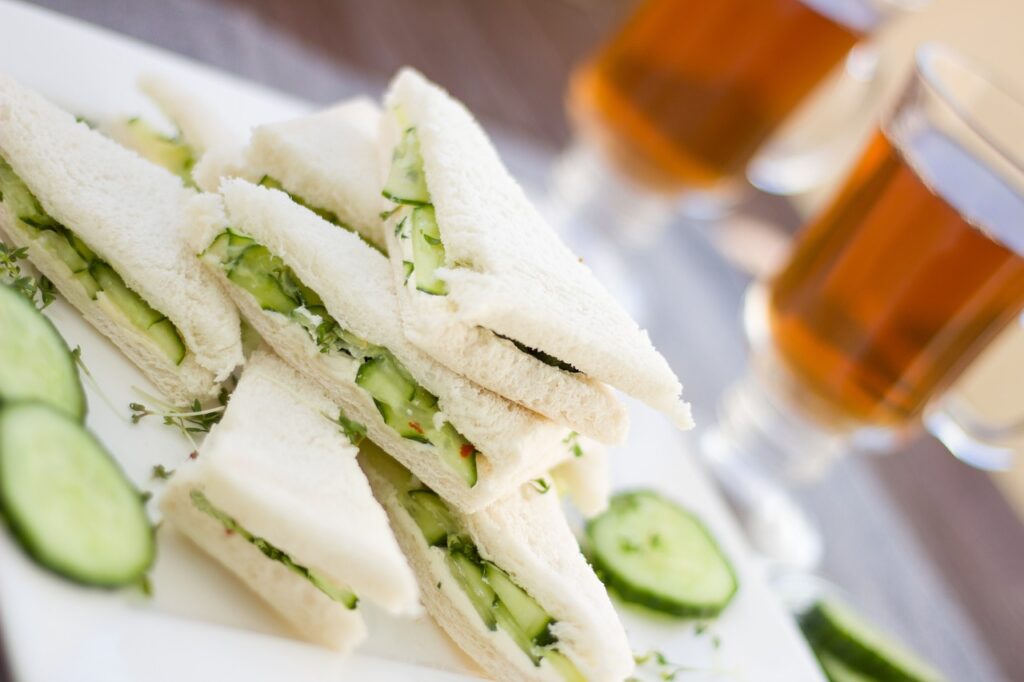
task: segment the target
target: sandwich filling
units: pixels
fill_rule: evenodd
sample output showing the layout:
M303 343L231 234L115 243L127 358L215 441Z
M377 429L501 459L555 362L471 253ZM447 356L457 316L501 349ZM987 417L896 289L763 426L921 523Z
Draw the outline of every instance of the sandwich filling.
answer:
M372 344L343 328L329 313L319 295L304 284L282 260L251 238L227 229L217 236L202 256L222 269L229 281L251 294L264 310L284 315L303 328L322 353L345 355L359 363L354 382L371 396L384 423L401 437L434 447L444 463L457 473L470 488L477 483L476 449L440 412L437 397L420 385L397 358L386 348Z
M504 570L493 562L483 558L456 515L439 496L396 461L379 450L367 449L362 454L372 461L375 470L385 477L395 489L401 506L416 524L431 552L443 552L446 566L454 582L468 599L488 630L504 632L534 665L539 667L544 660L568 682L581 682L586 679L560 648L558 637L551 631L556 620Z
M382 195L396 204L395 210L386 216L396 215L395 235L399 242L405 270L405 287L431 295L443 296L448 294L448 283L437 274L438 269L449 266L439 226L424 172L416 127L406 127L392 154L392 163ZM515 348L549 366L571 373L580 373L574 366L539 349L533 348L516 340L492 331L498 337L513 344ZM399 111L394 111L399 122L405 120Z
M130 289L119 274L72 231L47 214L36 197L2 157L0 157L0 202L7 208L13 229L18 230L22 236L38 245L68 268L68 286L77 287L92 300L96 301L100 292L124 315L130 325L139 331L173 364L180 366L187 352L184 341L178 329L166 316L152 308L142 297Z
M116 135L124 145L134 150L144 158L165 168L179 177L187 187L196 188L195 182L192 177L192 170L197 160L197 155L191 146L187 144L179 132L173 135L167 135L160 132L138 116L124 121Z
M364 243L385 256L385 250L378 244L368 239L353 227L340 219L334 211L320 207L314 206L301 197L285 189L281 182L268 175L264 175L257 184L261 186L280 191L288 195L294 202L316 214L323 219L332 224L354 234L361 239Z
M355 609L358 603L358 598L350 589L336 585L315 570L296 563L290 556L262 538L254 535L237 523L235 519L211 503L202 491L193 488L190 492L190 498L194 506L200 511L210 516L221 524L228 535L237 535L260 550L266 558L281 563L291 571L307 580L328 597L350 609Z

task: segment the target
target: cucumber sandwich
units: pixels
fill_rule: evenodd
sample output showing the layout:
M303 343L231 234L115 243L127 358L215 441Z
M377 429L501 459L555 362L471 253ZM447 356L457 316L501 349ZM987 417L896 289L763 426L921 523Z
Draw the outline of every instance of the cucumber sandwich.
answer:
M387 258L352 233L337 228L277 190L260 187L237 178L222 181L220 197L206 196L190 238L203 263L220 278L247 320L284 360L321 384L329 396L347 409L348 417L364 427L369 437L460 509L473 511L482 507L573 455L565 443L568 430L481 388L440 365L411 345L403 334Z
M101 130L117 141L149 160L164 167L181 178L185 186L196 187L197 183L194 174L197 165L209 151L222 149L229 150L239 146L237 135L206 102L172 80L153 74L145 74L138 79L138 87L153 102L169 121L172 127L171 131L162 130L143 117L136 116L121 118L102 126Z
M304 638L333 649L349 650L365 637L365 628L357 606L360 599L368 599L392 613L409 614L419 612L417 583L390 529L387 517L376 500L356 460L357 451L338 423L339 409L313 384L268 352L258 351L251 356L222 419L205 440L195 460L188 461L175 472L160 501L166 519L229 570L269 604Z
M668 414L681 429L692 426L689 407L680 397L682 386L663 357L655 350L648 337L553 232L506 169L483 130L463 106L414 70L404 69L393 79L386 97L380 140L383 192L397 210L388 218L386 234L407 337L417 346L443 364L496 393L604 443L622 442L629 424L625 410L608 388L608 384Z
M376 496L389 515L391 525L418 578L424 606L456 644L496 680L541 680L553 682L621 682L635 667L629 643L606 592L581 553L553 491L542 492L528 484L477 513L461 514L406 468L370 444L363 445L359 458Z
M197 262L184 240L188 204L196 197L174 175L127 150L14 81L0 75L0 233L17 247L27 247L30 261L89 322L116 344L166 396L177 403L216 395L220 384L242 359L238 313L214 279Z

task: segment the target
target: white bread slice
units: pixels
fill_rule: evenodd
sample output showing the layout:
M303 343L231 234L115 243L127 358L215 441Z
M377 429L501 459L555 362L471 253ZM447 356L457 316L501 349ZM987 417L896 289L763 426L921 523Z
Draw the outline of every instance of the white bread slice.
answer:
M607 593L581 553L553 490L543 494L527 483L485 509L472 514L455 514L482 556L501 568L558 622L552 628L560 649L590 682L620 682L632 672L634 664L628 640ZM543 680L565 682L544 660L538 668L501 629L489 631L447 567L444 549L427 545L419 528L400 502L400 492L379 466L381 455L365 447L358 456L376 496L389 515L394 531L419 580L424 607L450 637L496 680Z
M176 177L77 121L71 115L11 79L0 75L0 154L35 195L47 213L77 235L124 279L127 285L155 309L169 318L181 333L188 351L181 365L175 365L110 303L102 292L92 301L72 278L69 268L16 228L9 208L0 211L0 228L15 245L28 247L30 259L84 317L118 346L170 399L177 402L216 395L219 385L242 360L238 313L219 285L198 263L184 241L188 203L194 196Z
M419 611L417 583L393 536L385 513L374 499L366 479L356 461L357 450L333 422L339 410L319 388L266 350L253 353L221 420L202 445L197 459L181 465L169 484L162 505L167 517L187 535L200 534L199 544L245 580L256 577L251 585L261 596L271 573L275 581L311 585L307 579L288 571L281 575L263 564L281 565L259 553L234 551L222 556L224 528L204 542L209 515L198 511L188 495L195 489L202 491L208 500L249 532L268 541L296 562L396 614L414 614ZM296 603L267 600L313 639L330 638L343 645L348 634L317 633L319 617L345 626L351 618L330 611L349 611L315 589L303 599L322 615L309 620ZM295 586L287 592L307 592Z
M221 186L224 213L214 197L206 197L205 210L198 212L191 240L195 252L203 251L226 226L253 238L283 260L306 286L319 294L331 315L346 329L373 344L388 348L420 385L438 397L441 415L478 448L478 481L472 488L439 458L433 446L402 438L384 423L370 395L354 383L360 362L339 353L322 354L304 329L287 316L263 310L253 296L230 282L219 267L212 267L250 323L284 360L319 383L332 399L344 406L349 417L367 426L369 437L415 472L425 482L460 509L475 510L489 504L527 480L538 476L571 455L564 441L569 431L472 383L435 362L408 342L403 333L387 259L352 233L340 229L291 201L283 192L256 186L241 179L226 179Z
M438 271L450 289L446 297L430 296L412 289L402 300L408 337L433 356L482 385L551 417L571 423L578 431L607 442L620 440L624 435L625 408L610 412L596 382L609 384L668 414L679 428L692 427L689 406L679 398L682 387L664 358L654 349L648 337L550 228L506 169L486 135L463 105L408 67L397 74L387 91L380 141L383 179L387 172L387 162L405 126L416 127L427 181L448 263L460 265ZM561 373L530 357L517 359L515 346L492 335L453 331L458 325L493 331L566 362L585 374L542 380L541 374ZM389 249L395 259L400 257L392 239ZM400 125L396 118L396 107L405 119ZM396 268L396 277L401 284L405 275Z
M391 207L380 194L377 144L380 110L370 98L358 97L314 114L290 120L263 125L254 129L239 176L257 184L265 174L280 182L284 190L302 199L310 205L333 212L341 222L383 248L385 243L381 213Z
M599 443L581 438L579 443L581 455L568 459L551 470L551 475L559 491L567 493L576 509L586 518L592 518L606 510L609 503L611 491L611 480L609 454L606 448Z
M223 117L203 98L197 96L194 92L177 81L157 73L144 73L139 77L137 84L140 90L150 98L175 126L180 132L183 139L193 150L197 158L202 158L208 151L221 147L236 147L244 141L238 131L227 124Z

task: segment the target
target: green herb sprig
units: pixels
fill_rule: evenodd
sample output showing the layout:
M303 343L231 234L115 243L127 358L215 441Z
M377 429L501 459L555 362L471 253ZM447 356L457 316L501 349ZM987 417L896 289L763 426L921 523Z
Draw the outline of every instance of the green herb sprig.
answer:
M20 262L27 258L27 247L13 248L0 241L0 282L13 288L30 300L41 310L50 305L55 299L55 290L51 281L42 274L37 278L24 273L21 266Z

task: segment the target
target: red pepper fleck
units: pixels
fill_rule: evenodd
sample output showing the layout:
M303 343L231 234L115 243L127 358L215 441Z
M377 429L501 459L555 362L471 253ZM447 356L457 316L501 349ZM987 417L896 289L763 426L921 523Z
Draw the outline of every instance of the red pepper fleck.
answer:
M234 530L230 529L225 529L225 533L227 536L231 536L234 535Z
M416 422L408 422L408 426L418 433L423 435L424 430L420 424Z
M189 459L193 460L197 459L198 455L198 451L192 451L188 456Z
M461 446L460 451L460 456L463 458L467 458L471 456L475 451L474 446L468 443L466 443Z

